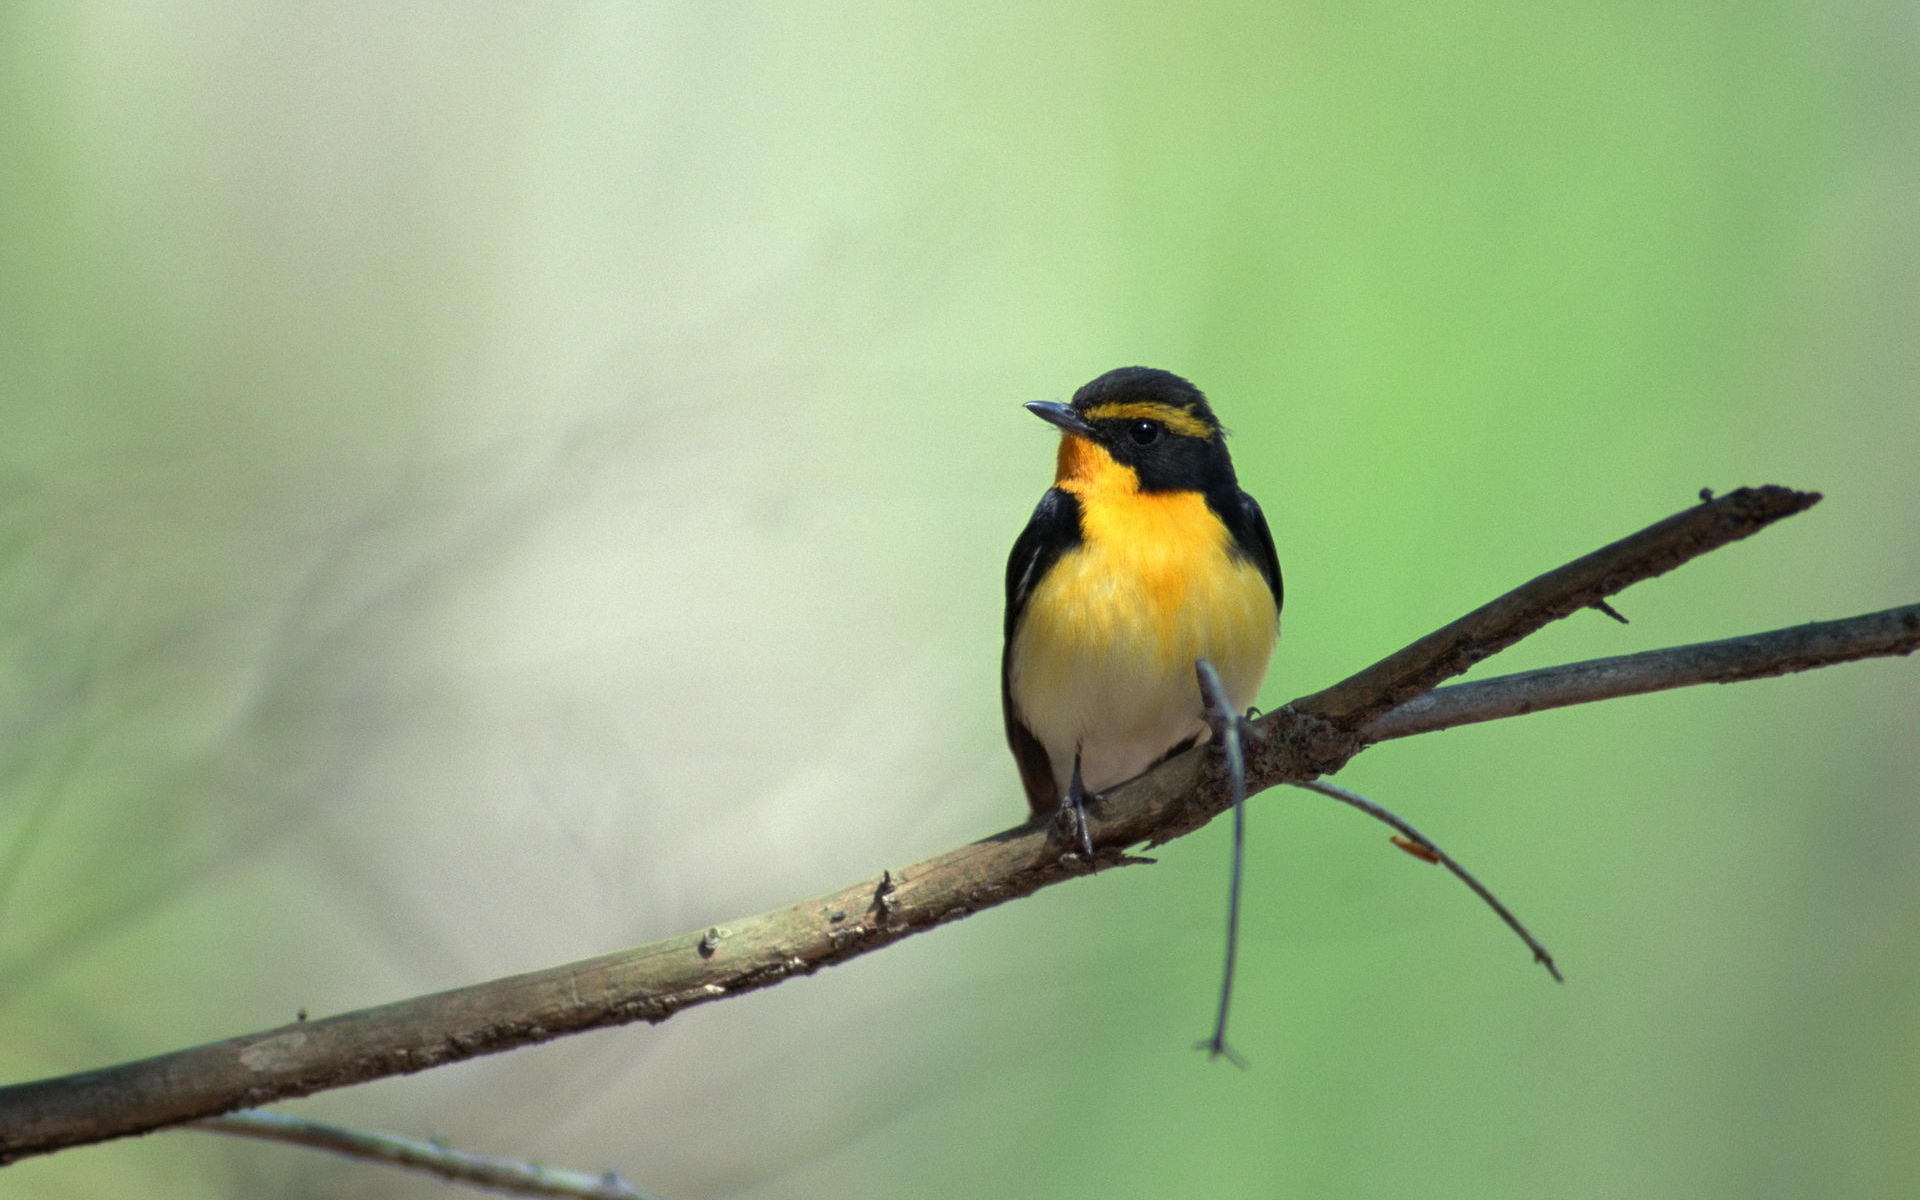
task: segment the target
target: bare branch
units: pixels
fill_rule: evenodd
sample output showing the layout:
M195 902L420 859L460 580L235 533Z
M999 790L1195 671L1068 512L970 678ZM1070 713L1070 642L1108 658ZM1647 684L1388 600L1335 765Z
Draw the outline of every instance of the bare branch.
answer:
M1708 683L1730 683L1802 671L1868 657L1903 656L1920 649L1920 605L1910 605L1847 619L1809 624L1760 634L1588 661L1441 688L1410 700L1368 724L1361 733L1371 743L1553 708Z
M653 1200L611 1172L595 1175L460 1151L433 1141L424 1141L380 1131L358 1129L262 1110L250 1109L193 1122L185 1127L324 1150L350 1157L421 1171L451 1181L516 1195L574 1198L581 1200Z
M1748 536L1782 518L1804 511L1819 501L1821 495L1772 486L1740 489L1701 503L1539 577L1447 625L1334 686L1294 702L1295 707L1353 728L1429 689L1557 619L1583 608L1594 607L1632 584L1666 572L1699 555Z
M1063 859L1045 824L1009 830L906 869L889 871L816 899L596 958L64 1077L0 1088L0 1161L427 1068L593 1028L643 1021L657 1023L688 1007L784 981L1087 871L1077 854ZM1117 848L1102 852L1103 865L1130 862Z
M890 871L813 900L598 958L73 1075L0 1088L0 1161L144 1131L280 1099L414 1071L588 1029L637 1021L659 1022L688 1007L770 985L861 955L916 932L1005 902L1087 871L1086 861L1050 840L1051 821L1008 830L901 871ZM1527 584L1344 682L1252 723L1247 730L1248 792L1332 773L1380 736L1371 725L1382 714L1548 622L1813 504L1816 495L1762 487L1703 503ZM1232 803L1215 756L1202 746L1101 797L1093 820L1100 866L1139 862L1125 848L1168 840L1203 824ZM1859 634L1857 656L1906 653L1911 644Z

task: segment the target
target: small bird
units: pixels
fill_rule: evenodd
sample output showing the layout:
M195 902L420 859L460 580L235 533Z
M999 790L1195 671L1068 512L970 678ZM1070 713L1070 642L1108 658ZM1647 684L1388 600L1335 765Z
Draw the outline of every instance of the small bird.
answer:
M1108 372L1077 390L1070 404L1036 401L1024 406L1062 431L1055 477L1011 551L1007 569L1002 695L1007 736L1034 815L1059 814L1090 859L1094 850L1085 815L1086 798L1133 778L1209 736L1208 707L1195 677L1196 659L1211 661L1237 714L1252 704L1279 633L1282 583L1271 533L1257 501L1239 488L1220 425L1203 394L1187 380L1164 370L1128 366Z

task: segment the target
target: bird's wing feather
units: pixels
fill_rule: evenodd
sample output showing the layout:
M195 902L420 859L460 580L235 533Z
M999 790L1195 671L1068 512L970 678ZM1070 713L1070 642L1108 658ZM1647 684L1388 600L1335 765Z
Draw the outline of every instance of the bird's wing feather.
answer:
M1054 487L1044 495L1011 551L1006 570L1006 601L1004 631L1007 642L1011 643L1020 616L1036 585L1059 557L1081 541L1080 502L1070 493Z
M1007 736L1034 814L1052 812L1060 803L1053 768L1046 749L1016 713L1011 691L1011 658L1018 621L1038 582L1066 550L1081 542L1079 501L1072 495L1057 488L1047 491L1012 549L1007 565L1002 682L1003 713Z
M1208 497L1210 503L1232 535L1238 552L1247 557L1265 578L1272 592L1276 613L1282 608L1283 584L1274 543L1265 517L1257 501L1245 492L1235 488L1228 493Z

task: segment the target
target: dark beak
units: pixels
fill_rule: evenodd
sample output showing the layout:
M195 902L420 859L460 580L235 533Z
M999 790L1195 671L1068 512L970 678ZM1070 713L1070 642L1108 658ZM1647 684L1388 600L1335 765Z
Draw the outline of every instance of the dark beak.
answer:
M1091 440L1095 438L1095 430L1068 405L1056 402L1035 401L1026 403L1024 407L1046 421L1060 428L1063 432Z

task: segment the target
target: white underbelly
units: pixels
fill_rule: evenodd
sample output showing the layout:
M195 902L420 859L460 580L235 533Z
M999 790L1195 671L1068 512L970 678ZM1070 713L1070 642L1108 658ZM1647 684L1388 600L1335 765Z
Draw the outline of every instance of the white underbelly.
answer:
M1207 730L1194 662L1206 656L1219 672L1231 703L1241 711L1251 704L1262 681L1278 631L1271 590L1253 565L1212 546L1193 552L1157 573L1088 544L1064 554L1031 597L1010 658L1010 693L1022 721L1048 751L1058 790L1065 795L1078 753L1084 788L1095 793L1137 776L1174 749Z

